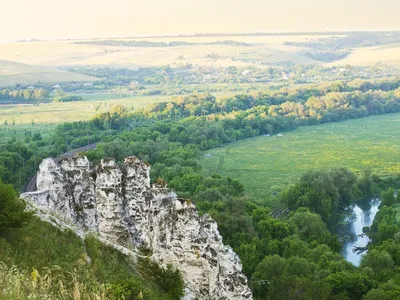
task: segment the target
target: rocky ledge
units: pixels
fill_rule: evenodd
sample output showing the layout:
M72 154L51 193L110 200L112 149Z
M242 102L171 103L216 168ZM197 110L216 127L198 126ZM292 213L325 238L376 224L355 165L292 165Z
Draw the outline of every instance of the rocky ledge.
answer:
M156 184L151 187L149 173L150 167L135 157L128 157L121 166L111 159L103 159L99 165L93 166L85 156L76 155L62 160L58 163L52 159L44 159L37 175L37 191L20 195L20 196L43 213L56 217L66 224L71 224L81 232L96 232L101 239L125 249L146 249L153 260L164 266L171 264L180 270L185 283L186 294L185 299L253 299L245 276L242 272L242 266L238 255L228 246L224 245L216 223L208 214L199 216L194 205L189 201L177 198L176 194L162 185Z

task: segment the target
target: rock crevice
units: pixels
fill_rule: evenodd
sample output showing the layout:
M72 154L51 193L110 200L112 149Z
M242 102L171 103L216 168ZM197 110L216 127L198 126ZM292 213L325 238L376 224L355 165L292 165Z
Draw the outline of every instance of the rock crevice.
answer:
M127 157L121 167L110 159L103 159L99 165L92 166L85 156L75 156L63 159L58 163L52 159L46 159L41 163L37 178L37 192L21 194L21 197L43 211L56 215L84 231L95 232L103 239L120 246L131 249L136 248L145 249L149 251L153 260L164 266L171 264L181 271L185 284L186 294L185 299L251 299L252 295L247 283L246 277L242 272L242 266L239 258L230 247L224 245L216 223L208 214L199 216L194 205L183 199L179 199L174 192L161 185L151 185L149 175L150 167L135 157Z

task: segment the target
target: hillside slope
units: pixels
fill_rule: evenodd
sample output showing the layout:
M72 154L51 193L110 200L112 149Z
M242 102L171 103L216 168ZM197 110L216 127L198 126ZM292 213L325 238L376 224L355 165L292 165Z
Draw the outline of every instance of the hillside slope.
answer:
M97 78L80 74L59 70L54 68L30 65L11 61L4 60L0 60L0 86L5 86L19 84L34 84L39 81L43 83L80 82L86 81L88 82L97 80Z

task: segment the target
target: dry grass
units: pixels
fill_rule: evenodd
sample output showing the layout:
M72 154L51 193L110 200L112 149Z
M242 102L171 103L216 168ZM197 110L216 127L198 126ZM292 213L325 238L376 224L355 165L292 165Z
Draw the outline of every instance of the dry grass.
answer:
M58 83L76 81L82 82L83 81L91 81L96 80L96 78L88 76L65 71L59 70L54 68L38 66L31 65L9 61L0 60L0 86L5 86L19 84L34 84L39 81L49 83Z
M69 299L73 300L90 299L97 300L106 299L106 289L104 285L99 285L97 291L90 289L83 283L78 281L78 276L71 272L68 274L68 278L63 274L59 268L55 267L52 270L48 269L46 273L41 274L34 268L30 274L27 272L21 272L15 267L8 268L7 266L0 262L0 298L5 300L24 299Z
M385 64L395 66L400 66L400 44L389 44L384 46L372 47L366 47L358 48L354 49L350 55L346 58L326 65L329 66L345 65L347 64L357 66L373 66L377 64Z
M2 59L28 64L46 66L62 66L107 65L129 67L172 65L187 63L203 66L210 66L214 60L206 58L207 54L216 53L221 57L214 65L215 67L222 66L234 66L241 67L254 66L263 67L255 61L262 61L269 64L284 61L289 61L300 64L313 63L317 62L298 54L303 49L283 45L285 41L305 41L320 38L317 36L272 36L268 37L225 37L173 38L152 39L148 38L142 40L167 42L174 41L184 41L197 43L230 40L251 44L251 47L232 45L205 45L185 46L166 48L153 48L115 47L96 45L73 44L72 41L35 42L17 43L6 43L0 44L0 55ZM185 60L178 60L178 56L183 56ZM241 61L232 61L239 56Z

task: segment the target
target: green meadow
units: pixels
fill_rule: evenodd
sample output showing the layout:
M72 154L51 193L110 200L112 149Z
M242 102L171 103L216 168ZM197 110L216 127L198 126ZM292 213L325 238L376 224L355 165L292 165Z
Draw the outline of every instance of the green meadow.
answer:
M33 133L39 132L44 136L57 125L66 122L88 120L98 113L108 112L113 106L122 105L130 109L136 109L145 107L157 102L170 101L172 96L149 96L127 97L122 98L110 93L102 94L96 93L94 94L82 94L83 101L59 103L42 103L38 106L30 104L0 105L0 143L10 138L14 137L18 138L23 137L25 131L29 131Z
M290 132L286 132L280 137L275 134L269 137L261 136L232 143L220 148L206 151L201 161L204 169L209 173L218 172L222 175L237 179L244 184L246 193L252 197L260 199L270 199L290 184L296 181L304 172L314 169L328 169L343 166L359 174L366 170L370 170L379 175L386 176L400 173L400 114L388 114L366 118L313 126L304 126Z

